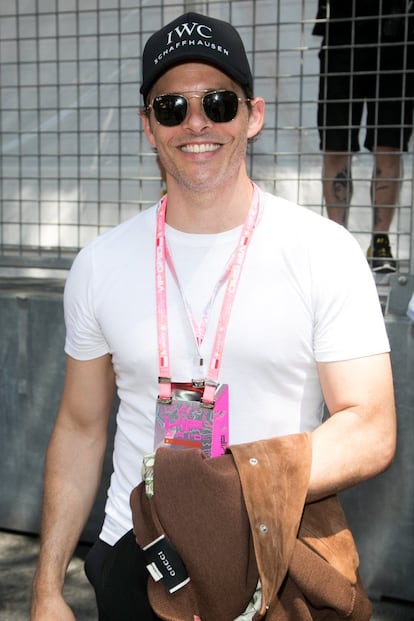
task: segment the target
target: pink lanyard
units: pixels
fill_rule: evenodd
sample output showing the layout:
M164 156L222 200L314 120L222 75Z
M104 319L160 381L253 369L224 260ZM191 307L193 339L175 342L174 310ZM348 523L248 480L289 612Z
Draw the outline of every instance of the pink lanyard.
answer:
M222 275L214 287L213 292L203 311L200 323L197 322L191 311L190 305L187 300L178 278L168 246L167 242L165 242L165 249L167 265L181 295L188 318L193 330L193 332L198 350L202 343L206 333L211 308L216 297L219 291L228 278L233 260L234 256L233 252Z
M210 308L217 292L227 278L227 285L218 322L210 363L207 372L202 400L203 405L212 407L214 403L227 328L248 246L257 221L259 210L259 192L257 186L253 184L253 196L251 205L242 229L238 244L229 266L218 282L203 317L201 327L196 324L194 318L190 317L197 343L200 344L205 332L207 324L207 312ZM167 263L183 297L167 246L165 235L165 216L167 205L167 195L160 202L157 215L156 244L155 272L156 280L156 294L159 374L159 402L166 403L171 402L171 375L169 345L166 285L166 267ZM187 310L189 305L184 301Z

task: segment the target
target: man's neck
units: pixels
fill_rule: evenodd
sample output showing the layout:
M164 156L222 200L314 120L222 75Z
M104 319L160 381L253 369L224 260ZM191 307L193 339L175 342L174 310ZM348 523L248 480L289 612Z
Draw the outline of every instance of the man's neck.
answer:
M166 216L166 222L172 227L183 232L203 234L224 232L243 224L251 203L253 192L251 180L247 176L243 179L239 180L237 184L227 186L219 191L215 190L210 192L195 192L176 186L172 182L168 186L168 202Z

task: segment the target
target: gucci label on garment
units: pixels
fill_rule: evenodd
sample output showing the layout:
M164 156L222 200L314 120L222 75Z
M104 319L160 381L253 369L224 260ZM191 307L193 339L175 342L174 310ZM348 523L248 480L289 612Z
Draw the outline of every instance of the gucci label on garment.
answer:
M165 587L169 593L174 593L190 582L190 578L182 560L170 541L164 534L156 539L142 549L145 557L147 570L156 582L162 580Z

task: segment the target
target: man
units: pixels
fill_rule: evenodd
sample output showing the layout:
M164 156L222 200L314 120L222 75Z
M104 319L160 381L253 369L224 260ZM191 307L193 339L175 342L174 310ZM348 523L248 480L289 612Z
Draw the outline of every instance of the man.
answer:
M186 13L152 35L143 52L142 117L146 137L157 153L166 176L167 195L156 205L86 246L75 260L65 290L67 372L61 403L47 454L41 550L33 591L32 621L74 621L61 593L66 568L91 509L100 478L114 388L120 397L113 461L114 465L102 531L87 560L87 571L96 591L101 620L155 619L146 597L146 570L131 531L130 493L140 480L143 457L153 451L155 418L171 395L171 382L200 385L207 405L213 405L217 383L229 390L229 443L234 444L303 431L312 432L313 456L308 501L322 498L376 475L390 465L395 449L395 417L388 341L372 275L353 237L344 229L314 213L260 191L247 176L245 157L248 141L258 135L264 123L265 101L253 95L253 80L241 38L230 24L195 13ZM324 400L332 416L321 425Z
M318 122L321 149L324 153L323 168L323 189L328 217L342 225L347 226L349 207L353 196L352 173L352 155L359 150L359 134L365 104L367 112L367 129L364 145L373 155L373 169L370 192L373 209L373 230L372 241L367 254L374 272L396 272L398 262L393 258L388 234L399 199L403 170L401 153L407 151L412 129L414 82L413 17L409 12L410 0L353 0L349 2L334 0L320 0L314 34L323 36L320 53L320 68Z

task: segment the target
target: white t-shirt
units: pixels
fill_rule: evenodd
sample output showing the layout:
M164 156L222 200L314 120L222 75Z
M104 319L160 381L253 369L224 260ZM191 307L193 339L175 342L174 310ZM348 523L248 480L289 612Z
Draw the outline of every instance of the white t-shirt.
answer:
M323 404L316 363L351 359L389 351L389 343L374 281L366 260L356 241L345 229L307 209L262 192L259 220L248 249L228 328L219 380L229 385L230 421L230 443L234 444L280 435L312 430L321 423ZM154 261L155 249L156 205L98 238L83 249L75 260L65 287L66 353L77 359L88 360L108 353L112 356L120 402L115 441L114 464L101 537L112 545L132 526L129 499L131 489L140 482L142 457L153 450L153 433L158 384L158 372ZM167 227L166 236L180 283L195 317L200 317L237 243L241 228L218 234L187 234ZM214 300L205 338L199 353L181 295L171 274L167 272L167 294L172 381L190 381L194 375L194 361L200 354L209 361L224 290L223 286Z

